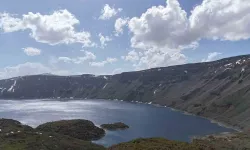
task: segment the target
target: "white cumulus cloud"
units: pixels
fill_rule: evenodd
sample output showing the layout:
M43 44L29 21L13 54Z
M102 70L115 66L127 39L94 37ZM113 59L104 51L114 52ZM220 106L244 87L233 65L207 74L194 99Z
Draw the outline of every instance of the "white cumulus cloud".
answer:
M126 26L129 20L129 18L118 18L116 21L114 27L115 25L115 36L119 36L119 35L123 34L123 30L124 26Z
M129 28L133 35L131 39L131 43L132 47L137 48L147 49L152 48L166 48L164 47L173 48L178 48L182 45L188 45L194 40L189 38L189 25L188 21L187 14L180 6L177 0L167 0L167 6L154 6L150 8L138 18L138 17L132 18L129 22Z
M108 4L105 4L103 9L101 10L101 14L99 18L99 19L104 20L108 20L113 17L117 15L118 13L122 11L122 8L115 9L117 8L112 7Z
M24 53L29 56L36 56L41 54L41 50L36 48L30 47L25 47L27 48L23 48Z
M100 39L101 47L102 48L106 47L107 46L107 42L108 42L112 41L112 38L108 36L103 36L100 32L99 35L98 35Z
M130 51L127 55L128 56L122 56L122 60L123 59L126 61L134 62L139 60L139 54L134 50Z
M139 60L137 64L135 62L134 66L138 69L142 69L163 66L167 66L172 65L181 64L185 63L187 58L180 52L183 47L194 47L195 40L189 37L190 31L187 14L180 6L179 2L176 0L167 0L166 6L154 6L150 8L144 13L139 17L133 17L128 23L129 28L132 34L131 43L131 47L135 49L140 49L138 57L133 57ZM127 59L131 59L131 52L127 56L126 55Z
M40 74L47 73L51 73L52 70L48 67L47 67L40 63L36 63L26 62L28 63L20 64L19 64L15 66L5 67L4 69L0 69L0 79L4 79L14 77L28 75Z
M115 75L113 74L118 74L123 72L123 69L121 68L117 68L113 70L112 74Z
M2 69L0 69L0 79L5 79L15 77L30 75L46 74L61 75L69 75L76 74L76 73L71 72L71 71L53 67L51 66L45 65L41 63L37 62L28 62L24 63L12 66L9 66ZM78 74L80 74L81 73L77 73Z
M250 2L247 0L218 0L220 1L212 0L204 0L201 5L196 6L192 12L192 14L189 19L190 23L191 32L198 38L205 38L217 40L217 39L224 40L235 41L249 39L250 37Z
M183 64L187 62L187 57L183 54L179 53L181 52L175 51L169 52L157 51L151 50L153 51L146 51L146 52L141 55L143 56L141 56L138 64L134 64L134 65L138 71L139 70L143 68L150 69L148 68L153 68L163 66L167 66Z
M207 58L206 59L202 59L202 62L207 62L215 60L218 56L222 54L223 53L215 52L211 52L213 53L209 53Z
M83 63L87 61L95 60L96 58L96 57L92 52L86 51L82 51L84 52L84 56L83 57L79 57L81 56L75 58L65 57L60 57L59 56L58 61L62 61L66 63L82 64Z
M119 60L116 58L112 58L108 57L106 60L99 62L89 62L90 67L91 66L98 67L103 67L107 64L111 64Z
M30 36L37 41L42 43L46 43L51 45L64 44L81 43L85 47L90 47L95 45L90 39L92 35L88 32L84 31L77 32L75 29L75 25L80 24L80 21L72 14L67 10L59 10L52 13L53 14L45 15L38 13L34 13L30 12L25 14L18 18L17 16L6 13L0 14L0 29L4 32L13 32L17 31L30 30Z
M178 0L166 0L166 6L154 6L150 8L140 16L131 18L128 23L129 29L132 33L131 42L131 47L137 50L141 53L138 63L134 65L137 67L154 67L165 66L186 63L186 57L182 51L189 48L195 48L198 46L201 39L216 40L225 40L232 41L245 40L250 38L250 3L246 0L222 0L218 1L214 0L203 0L202 4L197 6L191 11L191 15L188 17L186 12L181 7Z

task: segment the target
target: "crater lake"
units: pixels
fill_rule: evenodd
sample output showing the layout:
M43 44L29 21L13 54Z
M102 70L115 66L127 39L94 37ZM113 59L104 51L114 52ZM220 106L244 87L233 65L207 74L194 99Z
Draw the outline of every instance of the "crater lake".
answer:
M193 136L202 136L210 134L233 131L233 129L223 127L206 119L197 116L182 114L184 113L165 107L158 107L153 105L145 104L132 103L110 100L47 100L1 100L0 111L0 117L3 118L15 119L25 124L35 127L43 123L57 120L80 119L86 119L94 122L98 126L107 123L122 122L130 126L130 128L126 130L110 131L106 131L106 136L98 141L93 141L93 142L106 146L128 141L136 138L145 137L163 137L172 140L176 140L189 142Z

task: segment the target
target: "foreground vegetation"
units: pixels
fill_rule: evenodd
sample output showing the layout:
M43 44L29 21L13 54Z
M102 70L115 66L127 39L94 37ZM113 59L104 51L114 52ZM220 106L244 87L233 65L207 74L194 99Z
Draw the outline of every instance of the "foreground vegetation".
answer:
M79 120L64 120L52 122L50 122L40 125L36 128L38 131L49 132L54 132L60 134L67 135L71 137L87 141L97 140L101 138L105 135L105 131L104 130L100 128L95 126L93 122L87 120L83 120L77 119Z
M138 139L128 142L115 145L108 148L95 144L94 144L89 140L98 139L105 135L105 131L102 129L95 126L91 121L85 120L65 120L53 122L46 123L39 126L35 129L26 125L23 125L19 122L14 120L8 119L0 119L0 150L246 150L250 149L250 133L247 131L243 133L230 133L226 134L214 135L209 136L195 139L190 143L181 142L177 141L173 141L161 138Z
M151 138L147 139L137 139L126 143L122 143L111 147L107 149L109 150L200 150L199 147L193 144L190 144L183 142L172 141L161 138Z
M102 146L94 144L88 141L85 141L80 139L74 138L74 136L69 135L59 134L55 132L47 132L36 129L34 129L31 127L24 125L17 121L9 119L0 119L0 150L104 150L106 149ZM65 127L65 123L66 122L62 121L62 131ZM92 138L92 135L88 137L86 135L85 138L90 139ZM67 121L68 125L72 125L71 121ZM79 129L74 131L77 132L82 131L78 128ZM71 120L74 124L77 120ZM85 122L81 122L83 126ZM57 121L56 124L58 123Z
M203 148L207 148L208 147L215 150L250 150L250 132L248 131L244 131L246 132L236 133L230 133L215 135L211 135L206 137L195 139L194 139L192 143L198 145L199 145Z
M210 136L202 138L195 139L190 143L181 142L175 141L171 141L166 139L160 138L159 138L137 139L126 143L122 143L117 145L112 146L107 150L250 150L250 133L232 133L217 135Z

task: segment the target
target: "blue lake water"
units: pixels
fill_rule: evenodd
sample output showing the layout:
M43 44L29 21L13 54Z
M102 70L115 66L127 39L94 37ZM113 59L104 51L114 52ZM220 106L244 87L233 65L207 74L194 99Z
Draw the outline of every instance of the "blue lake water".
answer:
M222 127L206 119L194 116L185 115L180 112L174 111L168 108L158 107L151 105L130 103L117 101L99 100L73 100L67 101L45 100L25 100L19 101L1 100L0 109L0 118L11 118L32 126L35 127L45 122L66 119L85 119L93 121L97 126L106 123L123 122L131 127L127 130L113 131L107 131L106 136L100 140L93 142L107 146L127 141L141 137L164 137L172 140L189 141L192 136L199 136L216 133L233 131L234 130Z

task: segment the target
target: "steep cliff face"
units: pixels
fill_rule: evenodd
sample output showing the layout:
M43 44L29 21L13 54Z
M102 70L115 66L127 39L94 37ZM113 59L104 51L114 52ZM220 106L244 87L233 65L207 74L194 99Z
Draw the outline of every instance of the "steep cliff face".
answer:
M145 70L136 72L128 72L116 75L96 76L92 75L70 76L38 75L12 78L0 81L0 99L19 99L48 98L83 98L93 99L97 98L108 99L119 99L127 101L133 101L152 102L158 104L164 105L189 112L195 114L207 117L235 126L246 128L250 127L250 55L244 55L206 63L190 64Z

